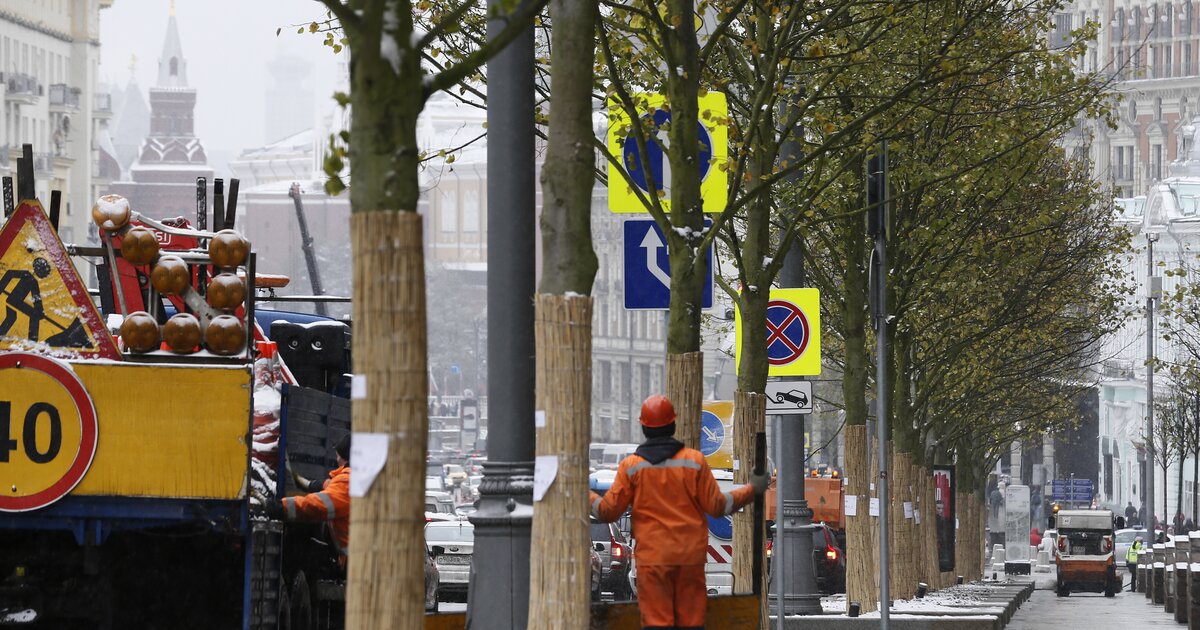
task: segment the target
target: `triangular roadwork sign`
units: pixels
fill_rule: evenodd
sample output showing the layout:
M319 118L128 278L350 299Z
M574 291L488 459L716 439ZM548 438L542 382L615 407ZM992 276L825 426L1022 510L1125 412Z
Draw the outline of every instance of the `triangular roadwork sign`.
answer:
M61 358L97 358L120 359L120 354L57 234L38 200L24 200L0 230L0 350L40 351Z

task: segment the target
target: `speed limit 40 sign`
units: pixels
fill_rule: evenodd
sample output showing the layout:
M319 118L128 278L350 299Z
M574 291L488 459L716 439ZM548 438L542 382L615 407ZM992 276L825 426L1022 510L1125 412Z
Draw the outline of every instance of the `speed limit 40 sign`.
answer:
M67 494L84 478L95 456L98 430L96 410L82 382L67 364L44 356L24 353L0 353L0 380L4 385L0 392L0 512L14 512L34 510L52 504Z

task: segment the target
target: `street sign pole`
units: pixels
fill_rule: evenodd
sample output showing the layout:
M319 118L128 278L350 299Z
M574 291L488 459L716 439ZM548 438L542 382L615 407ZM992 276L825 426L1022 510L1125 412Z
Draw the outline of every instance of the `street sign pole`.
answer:
M497 333L488 335L489 427L488 460L484 467L478 511L470 518L475 527L474 568L470 574L466 626L475 630L496 630L527 627L529 600L533 462L535 451L535 405L534 324L535 260L534 33L530 26L488 62L489 89L488 100L488 222L488 329ZM508 25L502 0L489 0L488 38L494 37Z
M886 258L887 154L886 143L882 143L880 154L871 159L868 168L868 233L876 239L872 260L872 278L874 282L873 308L877 341L876 368L876 383L878 463L879 509L880 625L881 630L889 629L890 605L889 580L889 496L887 448L888 431L887 382L887 332L888 318L886 280L888 266Z

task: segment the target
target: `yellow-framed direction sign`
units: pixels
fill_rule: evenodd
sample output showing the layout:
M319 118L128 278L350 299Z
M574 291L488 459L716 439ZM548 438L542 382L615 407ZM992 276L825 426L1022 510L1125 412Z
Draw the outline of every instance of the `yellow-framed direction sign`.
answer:
M670 165L663 149L669 146L666 131L671 119L670 107L663 94L637 94L638 108L650 134L645 147L649 164L643 164L636 137L632 132L631 121L620 103L610 100L607 106L609 124L607 138L608 149L617 159L633 181L632 186L615 164L609 163L608 180L609 209L616 213L643 213L649 211L635 193L634 185L645 195L658 195L664 210L670 212ZM728 106L725 93L710 91L699 98L700 128L700 143L698 160L701 171L701 191L704 213L720 213L725 210L728 192L728 173L726 165L728 157Z
M790 289L771 289L766 317L768 376L813 376L821 374L820 329L820 301L819 290L814 288L794 288ZM740 367L743 323L739 309L735 317L735 356Z

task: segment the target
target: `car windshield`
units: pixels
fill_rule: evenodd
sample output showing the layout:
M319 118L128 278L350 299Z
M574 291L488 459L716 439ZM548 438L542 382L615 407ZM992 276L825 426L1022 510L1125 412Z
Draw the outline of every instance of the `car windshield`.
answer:
M1066 555L1102 555L1101 542L1107 532L1100 530L1065 530L1060 533L1060 537L1066 537L1067 543Z
M828 544L825 532L823 528L820 528L813 530L813 544L815 550L823 550Z
M467 543L473 542L473 526L466 524L455 524L457 525L437 526L427 526L425 530L426 541L430 543L452 542Z
M447 474L464 474L464 470L461 466L457 465L447 465L446 470Z
M591 523L591 536L593 541L609 543L611 536L609 523Z

